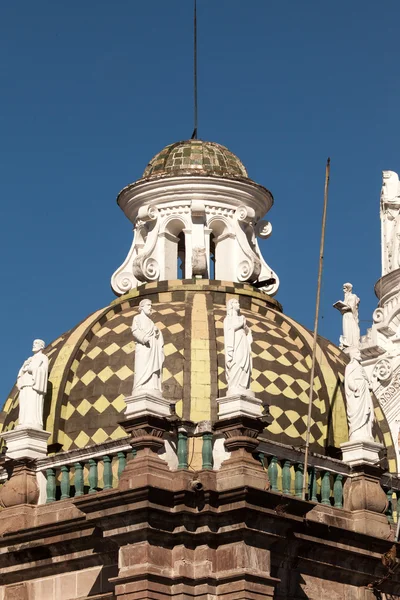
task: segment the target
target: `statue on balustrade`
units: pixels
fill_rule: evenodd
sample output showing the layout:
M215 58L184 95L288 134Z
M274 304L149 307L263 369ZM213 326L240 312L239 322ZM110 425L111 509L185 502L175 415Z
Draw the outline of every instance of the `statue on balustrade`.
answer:
M253 396L254 394L250 390L250 384L252 368L252 358L251 353L252 335L244 316L240 314L240 303L235 299L230 299L227 304L227 315L224 320L225 365L225 369L228 388L227 396L241 394Z
M48 358L43 352L45 345L44 340L34 339L32 350L34 354L26 360L19 371L17 381L17 386L19 390L19 423L18 428L27 427L31 427L37 429L43 429L43 413L44 397L47 391L48 377Z
M162 368L164 360L164 343L162 333L150 318L152 312L152 302L148 299L143 299L139 305L139 314L134 317L131 330L136 343L135 356L133 395L146 391L157 396L162 396Z
M374 420L374 409L367 375L364 369L360 363L361 359L361 355L359 349L355 348L350 348L349 353L351 359L345 370L345 388L347 415L349 430L349 441L364 440L373 441L372 428Z
M360 343L360 333L358 313L358 308L360 300L352 291L353 287L351 283L346 283L343 285L344 297L344 301L338 301L332 306L340 311L343 317L343 334L340 338L340 348L344 349L353 347L358 348Z

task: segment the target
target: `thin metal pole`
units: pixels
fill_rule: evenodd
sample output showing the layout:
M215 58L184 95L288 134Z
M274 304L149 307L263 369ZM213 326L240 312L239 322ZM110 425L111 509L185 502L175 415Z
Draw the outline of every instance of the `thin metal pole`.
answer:
M197 0L194 0L194 129L192 139L197 139L198 121L198 106L197 83Z
M327 159L325 178L324 199L321 234L318 278L317 288L315 316L312 355L312 363L310 379L310 385L308 411L304 466L302 494L302 499L305 500L307 484L307 478L309 447L312 409L313 402L314 380L316 357L317 338L318 332L319 313L321 288L323 261L327 208L330 171L330 158Z

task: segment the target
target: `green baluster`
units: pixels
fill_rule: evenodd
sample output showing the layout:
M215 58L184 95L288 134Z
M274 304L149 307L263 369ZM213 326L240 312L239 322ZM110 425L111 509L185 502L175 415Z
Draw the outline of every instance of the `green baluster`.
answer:
M133 459L135 458L137 454L137 451L134 447L131 452L132 456L132 460Z
M202 450L202 469L213 469L213 457L212 444L213 434L209 432L205 432L202 437L203 441Z
M277 484L278 474L278 470L277 466L278 458L274 456L271 459L268 469L268 475L270 483L271 488L270 486L271 491L279 491L278 488Z
M47 496L46 503L50 503L55 501L56 499L56 487L55 470L51 468L47 468L49 469L46 469L46 481L47 479L46 490Z
M112 460L110 456L106 455L103 458L103 463L104 467L103 472L103 480L104 484L103 489L112 489L113 476L112 471Z
M92 458L90 459L89 460L89 494L97 493L98 489L98 477L97 460Z
M187 453L188 455L187 448L187 433L184 431L179 431L178 434L177 455L178 459L178 469L187 469L188 465L187 458L188 460Z
M75 493L75 497L82 496L84 493L84 486L83 467L83 463L78 462L74 464L74 468L75 472L74 477Z
M301 498L302 496L303 485L303 481L304 465L301 463L297 463L296 467L295 468L295 496Z
M333 492L334 502L334 506L337 508L343 508L343 475L339 474L336 474L334 481Z
M117 453L118 461L118 472L117 470L118 477L118 481L120 480L122 472L124 471L126 464L126 454L124 451L120 451Z
M387 492L388 507L385 513L390 524L394 522L393 517L393 513L392 498L393 490L391 489L390 488Z
M309 476L308 495L308 499L314 502L318 502L317 495L317 486L316 475L316 471L315 467L311 467L309 470Z
M70 470L69 466L62 466L61 469L61 500L66 499L70 497L70 473L69 475Z
M283 461L282 470L282 488L283 494L291 494L291 463L288 459Z
M325 471L322 476L321 487L321 502L322 504L331 506L330 497L331 484L330 483L330 473L327 471Z

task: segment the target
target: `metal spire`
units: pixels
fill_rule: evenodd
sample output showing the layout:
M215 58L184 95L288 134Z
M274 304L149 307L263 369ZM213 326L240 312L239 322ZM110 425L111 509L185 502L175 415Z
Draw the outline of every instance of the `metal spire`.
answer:
M198 109L197 86L197 0L194 0L194 128L191 139L197 139L198 123Z

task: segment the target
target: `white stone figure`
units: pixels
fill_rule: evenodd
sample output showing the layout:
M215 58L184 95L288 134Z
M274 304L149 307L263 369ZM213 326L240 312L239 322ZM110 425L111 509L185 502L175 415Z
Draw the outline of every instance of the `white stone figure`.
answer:
M152 304L149 299L145 299L140 302L139 307L140 313L134 317L131 330L136 343L135 356L135 369L133 391L133 395L147 391L153 395L162 396L162 368L164 360L164 352L163 348L164 344L163 337L161 332L150 318L152 311Z
M359 348L360 340L360 333L358 313L358 308L360 300L356 294L352 293L353 286L349 283L345 283L343 286L344 296L344 301L336 302L333 306L340 311L343 316L343 334L340 339L340 348L342 349L356 347L354 348Z
M383 177L381 195L381 207L380 214L381 218L382 250L382 274L384 275L400 266L400 248L399 244L400 236L400 184L398 174L392 171L382 171Z
M374 412L372 399L369 387L369 383L367 375L364 369L360 363L361 359L361 354L359 350L353 347L348 351L351 359L345 370L345 388L347 415L349 430L349 441L353 442L358 440L373 441L372 428L374 417Z
M48 375L48 358L43 352L45 345L43 340L38 339L34 340L32 350L34 354L25 361L19 371L17 381L17 386L19 390L19 428L24 427L30 427L38 429L43 429L43 411L44 397L47 391Z
M251 352L252 334L246 323L245 317L240 314L240 303L235 299L230 299L227 304L227 315L224 320L225 365L226 376L228 387L227 396L238 394L250 396L255 395L250 390L250 384L252 368L252 359Z
M192 257L192 275L199 278L206 277L207 273L207 262L206 247L194 247Z

